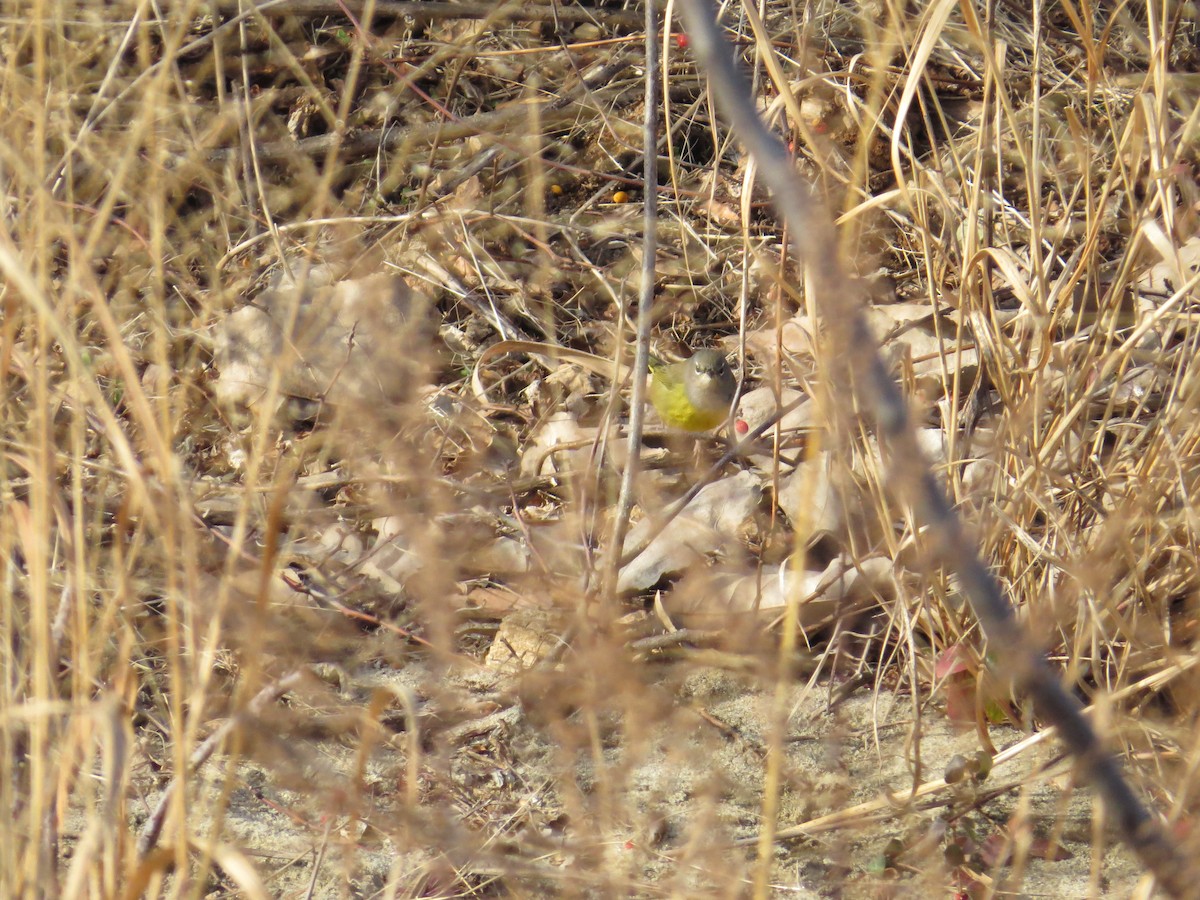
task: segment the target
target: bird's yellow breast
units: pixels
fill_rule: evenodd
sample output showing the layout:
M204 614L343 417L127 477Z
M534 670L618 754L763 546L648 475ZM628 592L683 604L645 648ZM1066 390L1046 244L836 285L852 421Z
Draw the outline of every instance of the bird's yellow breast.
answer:
M728 411L726 407L704 409L693 404L689 398L684 383L680 380L665 378L655 373L650 382L649 389L649 397L652 404L665 424L671 428L693 432L703 432L717 427L725 421Z

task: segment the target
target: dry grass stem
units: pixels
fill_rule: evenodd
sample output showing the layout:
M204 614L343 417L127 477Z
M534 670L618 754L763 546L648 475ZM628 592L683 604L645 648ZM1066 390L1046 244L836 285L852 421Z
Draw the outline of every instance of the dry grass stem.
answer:
M773 135L773 165L709 93L708 32L677 19L677 4L348 0L104 4L26 0L0 14L0 559L0 897L227 897L1126 895L1152 888L1120 835L1151 821L1194 856L1200 758L1200 549L1200 186L1200 26L1190 4L725 3L719 26L751 83L736 109ZM728 423L698 434L666 428L632 371L716 349L736 370L740 393ZM1150 818L1096 804L1084 776L1115 758ZM1018 690L1050 676L1100 739ZM812 188L806 210L776 212L781 167ZM1013 612L979 624L970 603L998 585ZM1157 862L1155 885L1188 894L1183 867ZM1063 760L1048 734L1090 754L1091 770ZM871 396L897 385L882 418Z

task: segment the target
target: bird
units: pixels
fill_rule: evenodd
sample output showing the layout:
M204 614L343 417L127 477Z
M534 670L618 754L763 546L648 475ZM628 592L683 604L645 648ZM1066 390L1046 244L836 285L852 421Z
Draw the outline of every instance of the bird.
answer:
M664 423L671 428L694 433L704 432L718 427L728 418L737 387L737 381L724 355L714 349L702 349L694 353L690 358L669 364L652 356L649 363L650 374L649 399Z

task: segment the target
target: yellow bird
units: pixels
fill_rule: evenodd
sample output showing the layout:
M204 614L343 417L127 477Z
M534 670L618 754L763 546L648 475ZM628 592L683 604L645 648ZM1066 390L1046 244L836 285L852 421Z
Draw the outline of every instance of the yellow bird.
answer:
M720 426L728 417L737 386L737 381L724 355L717 350L705 349L698 351L688 359L669 364L651 356L649 364L650 372L649 399L663 421L668 427L691 432L704 432Z

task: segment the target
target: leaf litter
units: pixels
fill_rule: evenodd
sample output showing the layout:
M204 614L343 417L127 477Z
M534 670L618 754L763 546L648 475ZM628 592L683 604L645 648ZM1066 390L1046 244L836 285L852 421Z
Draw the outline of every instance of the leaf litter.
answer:
M263 712L243 759L195 775L195 818L240 846L298 858L333 835L343 867L287 865L280 880L360 896L488 891L607 894L723 893L751 878L755 859L737 844L757 834L780 620L794 600L803 650L788 661L787 769L779 821L799 826L885 796L898 802L830 838L780 844L771 871L780 889L806 893L1008 885L1084 894L1093 857L1114 891L1136 879L1128 861L1093 836L1089 803L1043 744L998 771L1003 789L945 790L928 808L902 799L957 753L1021 740L1014 723L988 721L974 673L937 674L944 653L978 641L956 590L887 493L874 435L831 433L817 397L832 371L775 224L735 145L707 115L702 81L682 51L669 57L671 203L661 222L655 351L678 358L703 345L738 350L738 298L747 300L744 394L725 436L733 442L785 409L781 421L716 475L665 526L660 515L700 482L723 442L650 430L628 549L654 538L621 568L619 609L607 611L591 592L612 514L629 385L617 366L587 368L560 348L626 362L639 263L637 35L609 9L571 30L533 12L525 24L383 16L368 40L313 16L258 21L237 50L199 47L179 70L220 151L182 139L181 169L204 187L201 215L226 225L247 218L216 164L231 165L228 96L213 84L216 54L236 52L255 73L244 94L271 177L259 186L291 254L255 237L244 243L187 237L168 273L204 329L167 358L127 320L147 394L193 405L177 447L200 518L205 576L190 586L191 633L219 636L192 658L217 660L207 716L234 715L239 680L279 675L294 665L316 673L277 710ZM869 317L895 375L906 386L937 474L976 516L983 547L1047 649L1087 695L1124 691L1141 722L1119 721L1113 738L1162 769L1143 773L1149 792L1191 810L1175 761L1188 758L1186 676L1195 616L1195 495L1196 207L1183 134L1150 132L1116 69L1107 72L1102 117L1070 71L1082 59L1062 20L1040 36L1064 55L1039 58L1074 95L1046 102L1062 114L1038 133L1016 85L1034 78L1033 24L1008 9L988 26L1005 41L1013 80L997 84L967 24L952 19L935 52L921 102L945 122L891 121L853 70L864 61L879 90L900 88L864 13L830 2L810 70L789 60L808 135L792 143L809 175L884 198L872 225L856 230L859 268L886 270ZM138 557L137 609L123 639L151 662L139 695L138 760L167 764L154 745L180 740L167 709L167 674L184 663L159 650L171 565L185 553ZM320 181L311 161L330 151L327 119L347 82L346 44L362 39L418 63L410 83L451 104L452 121L414 92L397 91L390 56L365 52L367 74L350 106L337 191ZM900 202L889 160L857 147L868 122L904 132L904 177L931 205ZM1116 14L1110 63L1140 73L1150 65L1139 22ZM104 235L114 283L147 292L151 264ZM8 357L17 395L31 390L45 350L18 329ZM92 372L124 416L119 356L97 338ZM76 190L95 198L106 133L88 134ZM114 486L100 507L140 535L151 534ZM1056 159L1031 198L1030 139ZM83 410L85 392L50 378L59 410ZM780 48L803 28L780 9L767 18ZM319 229L308 224L313 196L339 214ZM1174 658L1173 687L1138 687ZM543 351L488 353L505 340L539 345ZM21 558L38 559L38 538L23 534ZM84 805L74 805L79 843L87 829ZM1182 93L1161 101L1179 119ZM1016 848L1029 826L1045 833Z

